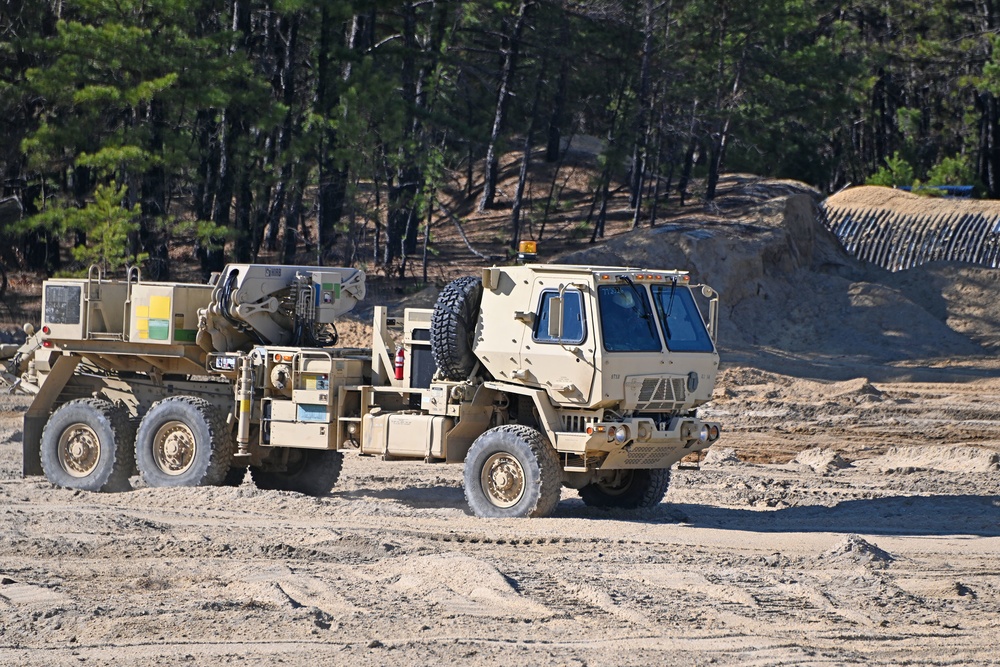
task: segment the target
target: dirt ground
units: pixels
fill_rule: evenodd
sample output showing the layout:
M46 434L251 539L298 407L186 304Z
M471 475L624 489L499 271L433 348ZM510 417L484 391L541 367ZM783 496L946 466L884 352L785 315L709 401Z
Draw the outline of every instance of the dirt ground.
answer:
M993 361L952 371L928 371L916 381L819 381L729 364L710 413L727 425L726 439L695 469L676 469L665 504L637 515L588 508L568 489L554 517L534 520L482 520L469 515L461 489L461 467L388 462L348 454L338 490L326 499L255 489L248 479L240 488L144 489L115 494L96 494L55 488L40 478L20 479L20 417L26 398L3 398L0 452L0 664L35 665L333 664L340 665L522 664L541 665L797 664L995 664L1000 617L1000 381ZM756 459L787 459L784 463L750 463Z
M246 664L329 665L685 665L996 664L1000 617L1000 361L993 354L1000 330L993 275L957 266L934 267L894 277L851 262L820 229L809 227L807 194L778 199L756 186L733 193L763 205L753 219L725 220L725 197L711 221L677 220L671 229L641 230L588 256L648 265L650 257L688 266L723 292L723 368L713 401L701 413L724 423L724 438L701 460L676 469L665 503L637 514L588 508L569 488L551 519L487 520L472 517L464 501L460 466L389 462L348 454L338 488L326 499L256 489L248 479L238 488L149 489L134 477L132 491L102 495L56 488L41 478L21 479L21 416L29 401L24 396L0 396L0 664L20 666ZM366 345L366 326L346 323L341 333L345 345ZM430 294L414 294L393 304L424 305Z

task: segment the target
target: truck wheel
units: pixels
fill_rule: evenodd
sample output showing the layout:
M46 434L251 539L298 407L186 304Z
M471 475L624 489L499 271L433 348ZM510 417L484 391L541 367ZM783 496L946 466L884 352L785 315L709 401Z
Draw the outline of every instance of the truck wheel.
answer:
M45 476L51 483L62 487L92 491L120 491L130 489L128 480L134 469L132 445L136 432L129 420L127 411L105 400L88 398L70 401L56 410L45 426L40 440L40 459Z
M592 483L579 489L579 494L586 505L596 507L634 509L655 507L663 500L669 485L670 469L627 469L612 472L612 476L608 479Z
M279 471L266 470L258 467L250 467L251 476L258 489L292 491L316 497L328 495L337 482L342 468L343 454L339 451L325 450L290 449L287 469Z
M464 487L467 501L475 516L492 518L513 517L544 517L552 513L560 499L562 471L558 455L537 430L521 425L505 425L490 429L474 441L466 457L464 467Z
M143 418L138 429L135 454L137 466L144 481L151 487L220 485L229 471L234 449L232 434L223 415L204 399L187 396L173 396L155 403Z
M447 380L465 380L474 368L477 361L472 349L483 290L481 279L474 277L464 277L452 281L443 289L434 305L431 321L431 352L441 377Z

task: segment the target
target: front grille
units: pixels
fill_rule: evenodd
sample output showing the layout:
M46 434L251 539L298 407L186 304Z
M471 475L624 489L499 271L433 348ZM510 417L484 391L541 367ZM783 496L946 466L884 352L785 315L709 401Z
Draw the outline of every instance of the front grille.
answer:
M686 383L684 378L672 378L659 376L636 378L641 380L634 409L645 411L662 412L671 412L681 409L686 399Z
M633 445L628 451L628 453L624 461L624 465L631 467L654 468L661 467L672 452L661 447L651 446L641 446Z
M562 430L568 432L585 432L588 425L598 422L600 418L596 415L586 415L564 414L562 417Z

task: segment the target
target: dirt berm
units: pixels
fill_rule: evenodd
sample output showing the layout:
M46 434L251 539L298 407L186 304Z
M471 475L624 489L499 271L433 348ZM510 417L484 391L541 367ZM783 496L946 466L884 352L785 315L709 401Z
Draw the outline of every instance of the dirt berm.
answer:
M995 272L971 267L932 265L894 274L849 256L836 238L820 221L818 192L801 183L730 174L722 181L717 201L709 208L691 206L691 213L672 219L669 223L616 237L602 247L575 252L559 258L560 262L689 269L695 281L708 283L721 293L720 343L725 350L772 349L785 353L818 355L830 358L846 356L882 362L984 353L981 344L996 344L1000 310L984 311L984 295L996 286Z

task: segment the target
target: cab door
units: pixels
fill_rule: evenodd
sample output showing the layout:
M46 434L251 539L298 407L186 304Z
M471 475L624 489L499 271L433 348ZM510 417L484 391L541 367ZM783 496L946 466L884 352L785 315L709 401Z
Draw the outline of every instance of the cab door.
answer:
M589 405L595 375L596 333L592 325L593 315L587 295L579 287L547 279L537 279L533 285L532 300L535 308L531 335L522 339L521 368L529 373L526 378L547 391L554 404Z

